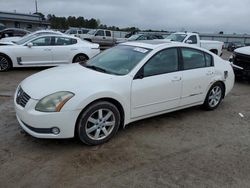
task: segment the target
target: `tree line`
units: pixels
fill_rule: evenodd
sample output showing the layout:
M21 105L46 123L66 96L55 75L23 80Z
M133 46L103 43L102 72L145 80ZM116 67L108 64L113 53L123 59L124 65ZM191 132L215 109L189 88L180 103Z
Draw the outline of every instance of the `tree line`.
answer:
M102 24L100 20L94 18L88 19L81 16L77 17L73 16L65 17L60 17L56 16L53 14L48 14L46 18L45 15L40 12L36 12L38 13L33 13L39 15L42 19L47 21L50 22L51 26L52 29L65 30L66 30L70 27L86 28L97 29L106 29L115 31L119 31L136 32L141 31L139 28L135 27L130 27L120 28L116 26L107 26L106 24ZM143 30L145 31L149 31L151 32L155 30Z
M100 20L95 18L87 19L81 16L77 17L73 16L65 17L58 17L54 15L51 14L47 15L47 18L40 13L39 14L43 19L48 21L49 22L50 22L52 30L53 29L65 30L71 27L85 28L98 29L96 28L102 29L106 29L118 31L140 31L140 29L135 27L120 28L116 26L108 26L104 24L101 24Z

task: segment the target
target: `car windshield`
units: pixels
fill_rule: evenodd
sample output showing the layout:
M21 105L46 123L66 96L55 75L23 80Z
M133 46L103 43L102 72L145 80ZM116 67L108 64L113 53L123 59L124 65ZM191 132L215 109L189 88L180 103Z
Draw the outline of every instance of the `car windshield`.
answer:
M87 63L83 64L82 65L88 68L94 69L94 70L110 74L119 75L124 75L128 74L142 59L152 50L144 48L132 46L120 45L107 50L106 50L88 61Z
M182 42L183 42L187 35L185 34L172 34L168 36L164 39L170 39L171 41Z
M27 42L33 38L39 36L39 34L31 34L27 35L23 37L19 40L14 42L15 44L20 45L21 45Z
M94 35L96 31L97 30L91 30L86 34L93 35Z
M127 39L130 41L132 41L137 39L142 35L133 35Z

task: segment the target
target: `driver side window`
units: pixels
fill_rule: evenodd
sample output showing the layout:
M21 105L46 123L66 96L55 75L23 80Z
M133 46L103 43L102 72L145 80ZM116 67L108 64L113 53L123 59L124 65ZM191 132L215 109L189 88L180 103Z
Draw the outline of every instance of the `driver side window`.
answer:
M34 47L35 46L50 46L51 44L51 37L43 37L36 39L32 41Z
M96 36L104 36L104 31L103 30L99 30L96 34Z
M191 36L186 40L191 42L188 43L190 44L197 44L197 37L194 35Z
M176 48L169 48L171 49L166 49L162 51L159 52L155 55L145 64L144 69L144 77L145 77L162 74L178 71L178 53Z

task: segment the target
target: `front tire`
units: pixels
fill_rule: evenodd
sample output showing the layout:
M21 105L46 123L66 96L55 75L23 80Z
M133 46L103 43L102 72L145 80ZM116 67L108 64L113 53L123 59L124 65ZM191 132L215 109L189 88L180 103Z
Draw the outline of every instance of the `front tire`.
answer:
M0 72L4 72L10 70L12 68L12 64L10 60L7 56L0 54Z
M224 92L224 88L222 84L223 83L218 82L214 84L213 84L209 91L208 92L204 103L203 106L206 110L213 110L217 108L221 102L223 98Z
M117 132L119 128L120 124L120 119L121 119L119 111L115 105L109 102L104 101L100 101L95 103L94 103L88 107L87 108L79 117L77 125L77 133L80 140L84 143L88 145L97 145L102 144L106 142L112 138Z

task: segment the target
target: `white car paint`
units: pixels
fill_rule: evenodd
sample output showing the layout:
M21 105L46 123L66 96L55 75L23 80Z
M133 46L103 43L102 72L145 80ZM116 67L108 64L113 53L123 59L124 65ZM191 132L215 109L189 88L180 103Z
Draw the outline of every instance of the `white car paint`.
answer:
M20 45L13 43L6 43L7 45L0 45L0 54L3 54L11 59L13 67L25 67L48 66L55 66L63 64L71 64L75 56L79 54L85 54L89 58L91 58L99 53L100 53L99 44L91 43L87 41L84 41L78 38L66 35L50 34L47 35L43 35L31 36L29 40ZM41 40L46 37L55 38L59 37L64 38L68 40L73 40L77 43L68 45L63 44L57 45L51 45L51 44L44 46L28 46L37 40Z
M129 42L122 45L132 46L151 50L128 74L121 76L99 72L82 66L79 64L74 64L62 67L58 67L43 71L27 78L20 84L15 94L15 106L17 118L23 129L34 137L43 138L67 138L74 137L75 128L78 116L87 105L99 99L106 98L112 98L120 103L124 111L124 126L134 121L189 107L203 104L209 89L215 82L219 81L225 84L225 97L234 86L234 74L230 63L221 59L221 58L206 50L181 43L173 43L155 42ZM141 68L150 58L163 49L185 47L200 50L209 54L214 58L214 65L210 68L201 68L190 70L181 70L174 72L147 77L140 79L134 79L136 75ZM35 107L40 100L46 96L59 91L69 91L75 94L63 107L60 112L49 113L36 111ZM24 108L16 103L16 99L20 86L31 98ZM52 134L41 134L34 131L27 127L27 125L37 128L43 128L60 127L60 133L56 135Z

